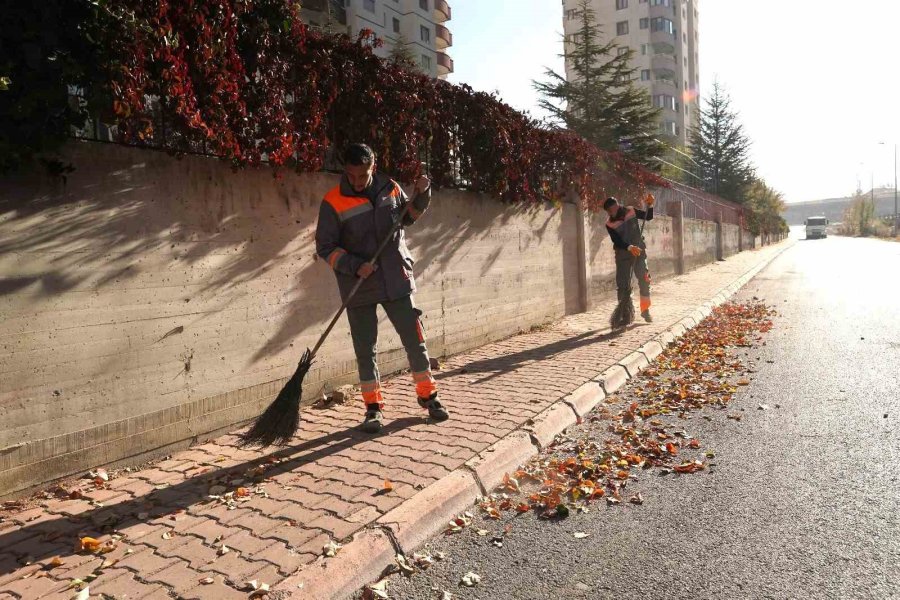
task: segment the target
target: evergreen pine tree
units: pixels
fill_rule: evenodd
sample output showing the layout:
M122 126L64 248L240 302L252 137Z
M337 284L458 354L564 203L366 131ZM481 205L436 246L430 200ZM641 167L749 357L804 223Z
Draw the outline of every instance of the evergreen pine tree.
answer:
M612 40L603 43L601 30L589 0L581 0L580 10L581 28L567 41L571 49L562 54L574 76L570 80L551 69L546 70L547 82L534 82L535 89L542 95L539 105L550 114L552 121L575 132L602 149L624 152L627 157L655 171L659 170L660 164L657 158L665 154L665 145L658 140L660 110L651 106L649 94L634 83L638 69L630 66L634 53L630 48L621 46Z
M691 150L699 176L704 180L706 190L723 198L743 203L754 178L754 172L749 156L751 142L745 133L736 113L730 109L730 98L718 81L714 81L712 96L706 100L706 108L700 109L697 126L691 131Z

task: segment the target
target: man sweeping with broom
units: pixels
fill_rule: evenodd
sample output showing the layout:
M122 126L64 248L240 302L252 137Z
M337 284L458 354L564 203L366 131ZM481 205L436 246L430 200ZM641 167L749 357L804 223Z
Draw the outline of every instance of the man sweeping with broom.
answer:
M646 210L623 206L612 196L604 202L604 208L609 217L606 226L614 247L615 256L618 303L611 319L611 328L615 330L624 328L634 320L634 309L631 298L632 286L632 274L637 276L640 293L640 305L641 315L646 322L653 322L649 310L651 305L650 292L651 277L647 265L646 245L643 235L643 223L652 219L655 200L652 194L648 194L645 200Z
M316 236L316 252L333 268L347 312L366 412L362 427L365 432L376 433L382 429L384 403L376 360L378 329L377 306L381 305L398 334L408 357L420 406L437 422L450 418L447 410L441 405L432 373L419 309L415 306L412 296L416 289L413 273L413 260L406 245L403 227L414 224L428 208L431 198L430 179L425 175L420 176L415 186L414 198L410 200L396 182L376 171L375 153L364 144L353 144L344 153L344 174L339 185L327 193L320 207ZM350 294L362 279L355 294ZM395 226L402 219L401 227Z

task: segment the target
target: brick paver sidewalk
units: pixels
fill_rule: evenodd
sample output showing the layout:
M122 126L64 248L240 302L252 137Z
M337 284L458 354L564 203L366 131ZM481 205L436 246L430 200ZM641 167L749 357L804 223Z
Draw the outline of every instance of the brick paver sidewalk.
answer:
M568 317L539 331L522 335L448 359L438 375L440 390L453 419L441 425L426 423L408 377L395 378L386 383L386 426L383 434L373 438L355 430L363 411L357 403L323 410L306 409L293 446L273 454L237 448L234 433L192 448L141 471L125 473L100 487L82 479L82 498L46 498L26 509L0 510L0 598L72 598L78 590L70 586L76 578L89 583L91 597L166 599L175 598L248 598L247 580L274 586L305 564L315 561L330 540L344 540L539 414L556 401L605 370L716 295L722 289L782 249L781 245L737 256L655 285L654 324L641 324L612 339L607 333L612 300L589 313ZM76 552L75 545L81 535L99 539L107 553ZM394 487L385 491L385 479Z

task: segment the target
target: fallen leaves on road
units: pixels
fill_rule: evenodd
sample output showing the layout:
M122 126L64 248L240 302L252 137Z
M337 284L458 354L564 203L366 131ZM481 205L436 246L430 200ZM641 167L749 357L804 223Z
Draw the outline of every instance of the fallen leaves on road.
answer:
M702 458L713 458L713 453L688 456L701 448L701 441L680 427L665 424L664 417L685 416L690 412L708 407L725 409L740 386L750 385L750 380L741 376L749 371L729 348L753 346L772 326L773 311L759 301L746 304L729 303L718 307L696 327L671 344L650 368L634 379L627 393L609 397L588 419L588 430L576 439L566 434L557 436L547 452L540 454L519 470L505 475L497 490L478 503L483 515L490 519L499 519L504 512L533 512L546 519L566 518L572 509L585 513L592 503L602 499L609 506L621 505L625 500L634 505L643 505L641 493L624 495L623 491L643 470L658 469L659 473L694 474L707 468ZM467 522L451 523L448 533L460 532ZM610 437L597 436L597 428L604 428ZM729 419L740 420L742 415L728 414Z
M481 581L481 576L473 572L467 572L462 578L460 582L462 586L463 585L467 587L474 587L478 585Z
M389 492L393 491L394 487L391 481L387 479L385 479L383 484L383 488L384 492Z
M409 564L406 558L403 554L396 554L395 560L401 572L402 573L408 576L410 576L416 572L416 568L415 568Z
M458 533L470 525L474 516L471 513L467 512L450 521L444 533L448 535Z
M575 539L582 539L586 538L590 535L589 534L584 532L575 532L573 535Z
M387 587L388 579L382 579L376 583L368 585L364 588L363 597L364 600L387 600L389 597L387 591Z

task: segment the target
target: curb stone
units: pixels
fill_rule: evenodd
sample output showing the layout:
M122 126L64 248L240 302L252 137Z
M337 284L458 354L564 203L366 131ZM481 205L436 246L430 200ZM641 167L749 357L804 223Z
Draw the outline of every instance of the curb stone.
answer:
M523 431L515 431L508 436L502 439L486 450L480 453L465 463L466 468L473 472L482 489L489 492L501 483L505 474L514 472L521 465L525 463L538 452L529 435Z
M563 399L576 413L579 418L583 418L604 400L606 396L601 383L595 380L593 380L584 384Z
M643 345L639 351L645 356L648 361L648 364L651 363L663 352L664 348L660 342L653 340Z
M535 418L537 422L531 430L524 428L513 432L467 462L463 468L454 471L378 519L375 525L355 535L336 557L326 560L322 558L302 569L278 585L269 596L272 600L343 598L353 594L366 584L377 579L388 565L394 563L396 552L411 551L441 529L445 523L468 508L481 494L481 489L492 490L505 474L525 462L537 452L533 439L543 447L609 395L621 388L632 376L628 374L633 369L635 374L648 365L648 358L656 349L655 344L662 349L699 323L704 317L702 308L677 322L644 346L604 372L592 381L579 387ZM726 301L793 244L787 244L784 248L750 270L715 296L712 305L717 306ZM704 306L707 316L712 308Z
M345 544L335 557L326 559L323 555L313 563L304 567L293 575L282 581L268 597L271 600L339 598L348 596L364 585L378 578L385 566L393 562L396 554L395 547L386 533L377 529L366 529L354 536L351 542Z
M543 450L555 439L556 435L573 425L577 423L578 417L573 407L566 403L562 402L553 405L541 414L536 417L536 422L532 432Z
M608 396L614 393L623 386L628 379L628 374L625 368L618 364L609 368L600 375L597 380L602 387L606 395Z
M624 367L628 374L629 378L633 378L642 370L649 366L649 362L645 356L638 351L636 351L631 353L619 362L618 364Z
M375 523L384 530L392 532L394 540L399 547L398 552L409 553L433 535L442 530L453 517L468 510L474 499L481 496L481 491L474 473L464 468L460 468L439 480L379 518ZM358 588L367 582L362 582Z

